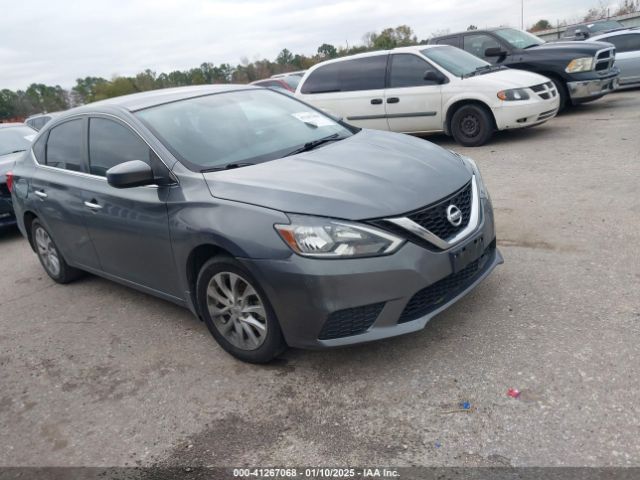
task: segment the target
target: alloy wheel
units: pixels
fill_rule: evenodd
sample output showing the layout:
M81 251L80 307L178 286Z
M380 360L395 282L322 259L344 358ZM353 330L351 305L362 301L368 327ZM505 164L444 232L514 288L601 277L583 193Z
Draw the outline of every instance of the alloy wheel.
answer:
M56 277L60 275L60 261L58 252L49 235L43 227L37 227L35 231L35 241L39 256L44 266L50 274Z
M207 305L213 324L226 340L236 347L245 350L255 350L263 344L267 336L267 320L265 307L263 302L256 290L246 279L232 272L219 272L212 277L207 287Z

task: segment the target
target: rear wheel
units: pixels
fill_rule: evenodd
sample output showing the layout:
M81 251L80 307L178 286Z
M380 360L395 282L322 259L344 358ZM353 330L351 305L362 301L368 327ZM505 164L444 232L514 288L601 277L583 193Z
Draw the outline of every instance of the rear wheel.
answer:
M491 138L494 129L492 116L486 109L478 105L472 104L462 106L456 110L452 117L450 130L456 142L463 146L470 147L480 146L484 144Z
M68 283L80 276L82 272L68 265L58 249L46 228L36 218L31 225L31 233L33 242L39 259L46 273L55 281L62 284Z
M212 335L225 350L241 360L253 363L266 363L273 359L286 348L279 324L266 296L254 278L233 258L224 256L213 258L204 264L197 279L197 299L200 313Z

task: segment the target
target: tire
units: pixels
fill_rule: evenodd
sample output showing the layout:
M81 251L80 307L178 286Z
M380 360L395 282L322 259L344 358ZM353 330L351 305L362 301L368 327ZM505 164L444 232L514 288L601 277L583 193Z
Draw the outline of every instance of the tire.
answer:
M559 106L558 111L559 113L565 110L570 103L569 97L566 85L563 81L558 79L554 77L549 77L553 83L558 93L559 99Z
M42 224L38 219L34 219L31 225L31 236L34 247L39 260L45 271L54 281L61 284L65 284L70 282L81 276L83 272L68 265L46 228Z
M216 256L206 262L201 269L197 279L196 290L198 309L210 332L223 349L240 360L251 363L267 363L284 351L286 346L279 323L266 295L256 280L239 262L229 256Z
M455 111L451 120L450 130L457 143L466 147L474 147L483 145L493 136L494 124L491 114L484 108L478 105L472 104L468 104L462 106Z

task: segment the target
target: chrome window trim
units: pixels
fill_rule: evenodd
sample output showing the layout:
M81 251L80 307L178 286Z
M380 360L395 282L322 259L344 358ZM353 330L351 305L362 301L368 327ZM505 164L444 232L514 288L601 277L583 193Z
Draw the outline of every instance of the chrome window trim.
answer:
M113 114L98 112L82 112L84 113L73 114L63 119L60 124L64 123L68 120L73 120L77 118L81 119L86 117L90 120L91 118L108 117L115 119L124 124L134 132L154 153L168 171L173 181L177 184L179 184L178 178L174 175L172 170L158 153L154 147L149 144L139 131L127 121ZM33 146L35 142L32 142L30 150L31 155L36 167L61 172L66 172L74 175L100 179L107 181L106 177L105 177L84 172L77 172L73 171L41 164L38 161L33 150ZM158 188L158 185L147 185L146 188ZM55 125L48 130L51 130L58 125Z
M407 217L400 217L386 218L385 220L403 228L441 249L446 250L458 244L476 230L480 222L480 202L476 176L473 174L471 183L472 189L472 198L470 216L469 222L465 228L458 232L455 236L448 240L444 240Z

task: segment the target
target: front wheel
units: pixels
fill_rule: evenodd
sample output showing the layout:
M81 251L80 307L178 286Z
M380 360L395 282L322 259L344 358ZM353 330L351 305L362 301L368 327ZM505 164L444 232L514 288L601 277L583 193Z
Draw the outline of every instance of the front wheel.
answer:
M203 265L197 280L197 298L199 310L211 334L225 350L240 360L252 363L266 363L273 359L286 348L279 324L266 296L254 278L234 258L226 257L213 257Z
M559 98L559 105L558 112L564 111L570 103L569 97L567 89L565 82L555 78L550 78L554 85L557 91Z
M456 142L465 147L474 147L483 145L490 139L493 133L493 120L490 113L484 108L477 105L472 104L470 105L464 105L456 110L452 117L450 130Z

